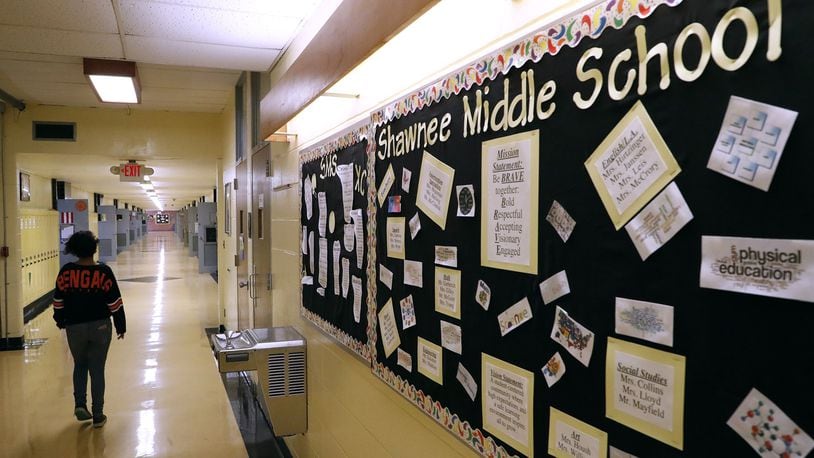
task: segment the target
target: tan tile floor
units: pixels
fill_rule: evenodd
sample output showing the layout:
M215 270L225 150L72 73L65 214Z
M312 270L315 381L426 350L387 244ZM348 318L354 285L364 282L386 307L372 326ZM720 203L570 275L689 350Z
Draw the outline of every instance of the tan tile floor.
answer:
M174 233L149 233L119 255L117 261L110 264L119 279L127 316L128 330L125 340L113 340L107 362L105 410L109 422L99 430L73 419L72 362L64 332L55 328L50 308L27 326L27 337L49 339L41 348L0 353L0 457L101 457L145 457L149 456L246 457L246 451L204 333L208 311L214 310L217 300L217 285L208 274L197 274L197 258L190 257ZM122 279L147 276L180 278L153 283L126 282Z

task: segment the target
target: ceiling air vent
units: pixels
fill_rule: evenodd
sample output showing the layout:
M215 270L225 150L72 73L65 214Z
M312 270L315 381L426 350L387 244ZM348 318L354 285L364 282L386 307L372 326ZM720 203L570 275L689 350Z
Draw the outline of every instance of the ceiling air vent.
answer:
M76 123L68 122L32 121L33 140L38 141L76 141Z

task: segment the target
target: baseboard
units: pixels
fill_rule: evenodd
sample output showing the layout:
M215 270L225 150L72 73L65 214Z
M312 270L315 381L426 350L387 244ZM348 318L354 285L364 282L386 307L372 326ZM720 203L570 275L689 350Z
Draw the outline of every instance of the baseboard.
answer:
M0 338L0 351L9 351L22 350L24 341L22 335L21 337L7 338Z
M24 323L27 323L49 308L52 302L54 290L53 289L28 305L24 307Z

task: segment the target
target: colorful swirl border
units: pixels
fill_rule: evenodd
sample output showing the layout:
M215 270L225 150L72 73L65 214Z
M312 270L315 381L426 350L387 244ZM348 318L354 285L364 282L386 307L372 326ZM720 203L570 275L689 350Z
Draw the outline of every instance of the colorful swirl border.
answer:
M684 0L609 0L603 3L544 27L539 30L444 77L439 80L394 101L371 113L371 122L377 126L422 109L440 100L495 79L499 74L505 74L513 68L519 68L529 62L539 62L545 54L555 55L565 46L576 47L584 37L596 38L609 27L620 29L633 17L647 18L658 6L665 4L672 7L679 4Z

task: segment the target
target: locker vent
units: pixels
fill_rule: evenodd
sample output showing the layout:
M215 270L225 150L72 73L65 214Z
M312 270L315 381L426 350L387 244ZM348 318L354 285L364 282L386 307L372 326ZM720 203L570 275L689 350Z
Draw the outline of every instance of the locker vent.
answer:
M278 397L285 396L285 354L270 354L268 357L268 383L269 397Z
M304 352L294 352L288 354L289 391L288 395L297 395L304 394L306 389L306 385L305 381L306 373L305 355Z
M99 243L100 256L107 257L113 256L112 249L112 239L101 239Z
M118 247L120 247L124 248L127 244L127 234L123 233L117 233L117 243Z

